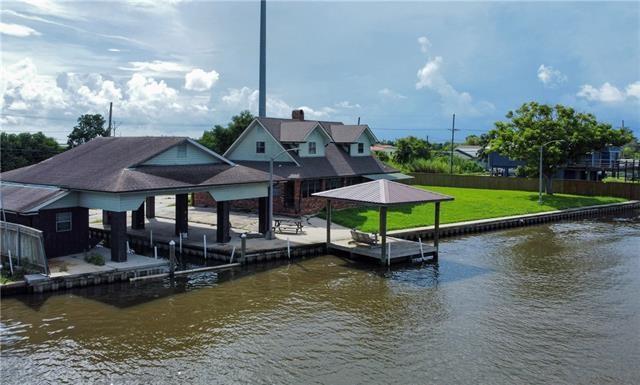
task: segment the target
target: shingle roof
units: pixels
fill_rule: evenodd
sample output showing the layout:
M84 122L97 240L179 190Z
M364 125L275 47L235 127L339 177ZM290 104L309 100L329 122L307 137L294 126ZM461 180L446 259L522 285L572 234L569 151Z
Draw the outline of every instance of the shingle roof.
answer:
M18 213L27 213L32 211L36 208L44 203L52 201L67 195L67 191L57 188L34 186L25 186L0 183L0 207L5 210Z
M294 134L287 132L284 133L284 138L283 140L282 126L289 127L295 127L300 128L303 130L308 129L307 135L313 127L309 128L310 124L314 126L319 123L326 131L331 125L341 125L341 122L321 121L305 120L303 121L295 119L272 118L266 117L258 117L257 120L279 141L287 142L291 140L287 140L291 135L295 135L295 138L300 138L299 134ZM304 136L300 142L304 141Z
M306 138L312 131L312 130L318 126L318 122L312 121L294 121L292 122L283 122L280 127L280 136L275 138L282 142L304 142Z
M362 134L368 127L367 125L338 125L332 124L329 128L329 132L333 139L337 143L355 143Z
M69 189L111 192L125 192L183 187L203 186L219 184L248 183L268 180L268 175L258 171L226 164L219 164L188 166L155 166L133 167L176 145L185 142L189 138L181 137L109 137L95 139L34 165L14 170L0 174L1 180L30 184L50 185Z
M342 200L384 206L431 202L437 202L453 200L453 197L425 190L400 183L383 179L370 182L363 183L326 191L312 194L313 196L338 200Z
M300 179L321 178L351 176L397 172L397 170L388 166L372 156L351 156L338 145L331 143L325 149L325 157L302 157L292 154L293 158L301 165L298 166L291 162L278 162L274 164L274 174L286 179ZM268 171L269 166L269 162L251 161L237 161L237 163L260 170Z

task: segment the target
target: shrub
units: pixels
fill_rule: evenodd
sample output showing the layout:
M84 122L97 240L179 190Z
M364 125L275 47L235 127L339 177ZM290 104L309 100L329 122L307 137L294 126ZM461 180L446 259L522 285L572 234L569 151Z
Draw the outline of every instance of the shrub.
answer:
M97 253L94 252L85 256L84 260L89 263L100 266L103 266L105 263L105 259L101 254Z

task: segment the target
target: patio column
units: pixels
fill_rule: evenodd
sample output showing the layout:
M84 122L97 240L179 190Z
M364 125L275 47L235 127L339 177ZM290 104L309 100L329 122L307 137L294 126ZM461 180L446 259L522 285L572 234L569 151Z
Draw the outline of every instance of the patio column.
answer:
M111 212L111 231L110 238L111 260L114 262L123 262L127 261L127 251L126 244L127 240L126 211L122 212Z
M145 222L144 211L145 213L144 201L139 207L138 209L131 212L131 228L134 229L144 229L145 227Z
M326 206L326 239L327 247L328 249L330 242L331 244L331 225L332 217L331 219L332 209L332 203L330 199L327 199Z
M102 222L104 226L109 225L110 225L110 211L102 209Z
M435 209L434 230L434 247L436 251L434 255L434 261L438 260L439 235L440 210L440 202L435 202Z
M230 232L229 213L229 209L230 205L229 201L217 201L217 226L216 224L217 232L217 243L226 243L230 241Z
M175 197L175 235L177 236L182 233L184 234L188 233L188 194L177 194Z
M151 196L146 198L146 218L151 219L151 218L155 218L155 196Z
M387 206L381 206L379 210L379 230L381 238L381 263L385 265L387 258L386 236L387 228Z
M268 197L262 197L258 199L258 232L262 234L267 234L269 229L268 216Z

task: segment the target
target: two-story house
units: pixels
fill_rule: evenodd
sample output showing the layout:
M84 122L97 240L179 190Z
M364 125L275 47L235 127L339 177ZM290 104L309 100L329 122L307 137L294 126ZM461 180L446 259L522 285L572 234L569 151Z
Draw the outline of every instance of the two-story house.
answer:
M291 119L273 118L256 118L223 155L241 165L268 172L270 159L274 158L274 175L281 178L274 187L274 212L293 215L308 214L318 212L325 202L311 195L316 192L358 183L373 179L399 179L407 177L376 159L369 148L378 141L368 125L346 125L340 122L305 120L303 110L293 110ZM205 193L195 195L195 205L214 205L213 199ZM257 208L257 201L234 202L236 208Z

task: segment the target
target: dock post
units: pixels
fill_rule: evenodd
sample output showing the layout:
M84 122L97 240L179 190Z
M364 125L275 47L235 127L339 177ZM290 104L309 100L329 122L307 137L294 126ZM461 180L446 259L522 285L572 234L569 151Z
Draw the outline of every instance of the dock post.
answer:
M158 259L157 246L155 246L153 247L154 251L154 258L157 260Z
M422 260L423 258L424 260L424 256L423 245L421 239L421 237L418 237L420 250Z
M387 207L381 206L379 210L379 230L381 237L381 250L380 263L383 264L386 262L386 254L385 256L387 250L386 243L387 213Z
M9 264L10 268L11 275L13 276L14 272L12 258L12 254L10 249L8 249Z
M291 239L287 238L287 250L288 258L289 260L291 256L290 247L290 240Z
M169 243L169 273L170 277L174 278L175 266L175 243L172 239Z
M391 243L389 243L387 244L388 248L387 263L390 268L391 254Z
M233 246L233 248L231 254L229 263L233 263L233 259L235 254L236 246Z
M330 199L327 199L326 206L326 234L327 252L329 247L331 240L331 232L332 210L332 203Z
M179 236L179 252L182 257L182 233L180 233Z
M246 233L244 233L240 235L241 241L241 259L243 263L246 261Z
M154 247L153 240L153 230L150 229L150 246L153 247Z
M207 259L207 245L206 234L203 234L203 249L204 259Z
M435 205L435 211L434 232L434 243L434 247L436 250L434 256L434 261L438 261L439 243L439 233L440 211L440 202L436 202Z

